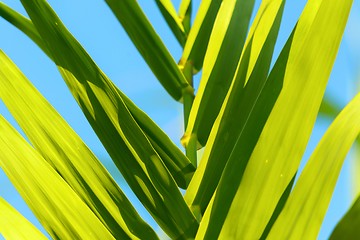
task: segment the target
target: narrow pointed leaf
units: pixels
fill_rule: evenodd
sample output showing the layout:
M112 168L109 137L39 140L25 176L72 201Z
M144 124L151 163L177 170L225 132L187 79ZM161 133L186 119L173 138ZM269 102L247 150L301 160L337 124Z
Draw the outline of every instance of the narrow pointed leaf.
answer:
M331 234L330 238L328 239L332 240L351 239L356 239L359 235L360 237L360 231L359 227L360 223L360 195L355 202L349 210L337 225Z
M161 129L158 125L141 110L123 93L119 89L115 87L121 97L139 126L140 126L164 162L166 166L171 173L179 187L186 189L189 183L195 170L195 168L187 158L181 151L169 138ZM8 20L22 31L29 37L46 53L48 51L44 42L30 20L1 3L0 4L0 16L5 17L9 15L13 17L10 18L5 18ZM48 55L52 60L52 57L49 53Z
M276 63L272 72L267 79L267 76L278 31L279 30L284 1L272 1L272 5L265 1L261 6L254 22L244 51L236 71L236 75L224 102L218 117L214 124L203 156L198 169L193 178L186 193L185 198L188 204L195 208L200 208L202 214L203 214L217 186L224 168L237 141L241 141L246 143L246 147L242 147L243 154L240 161L244 161L242 167L246 166L246 160L252 151L282 87L281 77L283 76L288 56L288 50L291 44L291 39L288 41L287 46ZM250 59L256 59L254 66L249 64ZM248 83L244 86L247 79L247 72L250 72ZM260 50L255 50L255 46L261 46ZM241 175L241 168L237 168Z
M33 212L53 239L116 239L114 237L88 207L72 189L42 156L31 147L10 125L1 115L0 118L0 150L2 154L0 156L0 166Z
M55 62L58 66L63 77L91 125L128 183L137 196L161 227L173 238L192 237L197 228L197 223L182 197L172 177L142 130L133 118L115 86L97 66L81 46L67 30L47 3L41 0L34 1L23 0L22 3L47 46L51 52Z
M172 0L155 0L160 10L168 25L177 39L181 46L184 46L186 41L187 35L185 32L185 30L180 17L178 16L176 11L171 1Z
M298 180L283 210L274 225L269 234L268 239L316 239L330 202L333 192L345 158L347 154L360 132L360 93L341 112L329 128L312 154ZM351 239L351 237L346 238L342 235L343 239Z
M43 50L45 54L51 58L51 54L48 51L37 31L35 27L28 18L27 18L23 16L6 5L2 2L0 2L0 16L16 27L23 32L31 39Z
M217 15L213 29L210 38L204 61L203 71L198 92L197 92L190 114L188 125L183 139L188 140L192 137L196 137L199 143L203 146L205 145L209 134L215 120L219 112L229 88L239 61L249 26L250 19L254 5L254 0L249 1L235 0L224 0ZM183 141L184 145L187 145L187 141Z
M200 71L202 67L205 54L210 36L215 20L217 14L221 4L222 0L202 0L200 6L195 19L188 36L181 59L180 58L179 67L182 69L184 69L186 65L190 64L193 68L193 71L196 72Z
M332 0L317 0L308 2L295 30L289 55L284 78L284 85L248 162L244 174L239 176L238 170L245 163L237 161L242 154L240 146L246 146L246 141L238 142L234 149L226 166L214 197L213 206L209 205L205 215L211 216L207 228L212 229L222 224L219 238L228 239L256 239L260 238L281 196L297 170L316 118L326 86L340 43L352 2L351 0L344 1ZM225 215L226 219L224 223L218 221L219 216ZM230 190L228 184L235 184Z
M6 239L12 239L23 240L32 239L45 240L47 239L42 233L14 208L2 198L0 196L0 237L2 236Z
M179 9L179 14L178 14L184 28L186 34L187 36L189 32L191 27L191 22L192 4L192 0L182 0Z
M174 99L181 101L184 91L194 91L188 83L178 66L147 19L138 4L136 0L123 0L119 1L115 0L106 0L106 2L122 25L137 48L155 75L163 86Z
M140 238L157 239L155 232L143 221L129 201L99 161L70 127L33 86L2 51L0 51L0 97L19 124L33 145L41 154L61 175L64 179L74 190L109 230L112 234L118 238Z

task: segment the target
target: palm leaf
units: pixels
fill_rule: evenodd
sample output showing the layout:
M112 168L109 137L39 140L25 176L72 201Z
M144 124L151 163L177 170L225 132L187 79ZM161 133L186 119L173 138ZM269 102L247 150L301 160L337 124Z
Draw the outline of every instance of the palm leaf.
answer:
M178 14L183 26L184 26L185 33L188 35L189 32L191 27L191 22L192 4L192 0L182 0L180 4L179 10L179 14Z
M247 142L238 141L227 163L212 202L207 208L205 215L206 221L202 220L198 234L199 239L204 233L205 237L217 237L227 239L234 239L245 238L256 239L260 238L281 196L296 172L317 115L331 69L334 62L350 9L352 1L318 1L308 2L295 30L285 72L283 88L247 164L239 160L243 154L241 146L247 146ZM239 174L239 169L244 169L246 164L245 174Z
M80 45L66 29L47 3L40 0L35 2L24 0L22 3L47 46L51 52L55 62L58 66L62 75L88 120L133 191L159 224L171 237L176 238L184 236L192 236L197 228L197 222L186 205L172 177L145 135L132 116L113 84L96 65Z
M2 198L0 196L0 213L1 211L0 220L0 238L2 235L7 239L12 239L25 240L30 238L33 239L46 240L47 238L26 219L9 204Z
M137 48L153 72L160 82L172 97L176 100L181 100L183 96L183 92L188 92L193 90L178 67L174 60L149 22L146 18L138 4L135 0L124 0L120 1L112 0L107 0L106 2L122 25Z
M305 168L299 178L283 210L278 218L269 234L268 239L315 239L317 236L330 201L343 163L347 154L354 142L360 131L360 93L344 109L330 126L311 156Z
M141 218L106 170L82 141L80 137L74 132L60 116L7 57L1 50L0 52L0 82L2 87L0 89L0 97L19 124L33 145L38 151L74 190L109 230L113 235L122 238L142 238L157 239L156 235L153 231Z
M217 14L221 4L222 0L202 0L193 25L189 33L188 38L186 42L182 56L179 62L179 66L182 70L188 65L190 65L194 73L200 71L202 67L205 54L210 36L214 23Z
M220 112L218 118L213 127L202 159L198 168L190 184L185 196L186 201L194 208L199 208L202 214L203 214L216 188L221 176L223 170L235 145L236 141L241 141L247 143L241 148L243 153L240 161L244 161L244 167L246 164L246 158L250 156L253 148L282 87L281 75L283 76L288 56L288 50L291 43L291 39L287 44L269 77L267 75L279 27L284 1L275 1L271 6L266 2L261 6L251 30L246 46L240 61L231 87ZM251 51L252 46L263 45L261 51ZM249 61L255 58L258 62L250 68ZM244 85L247 80L247 72L251 72L248 82L244 88ZM240 175L243 168L239 168Z
M186 41L187 35L185 31L184 27L182 23L181 17L178 16L176 11L173 5L170 0L155 0L160 10L168 25L177 39L181 46L184 46Z
M179 187L186 188L190 181L195 170L195 168L182 152L157 125L124 94L119 89L114 86L126 105L139 126L140 126L164 162L166 166L171 173ZM47 49L45 44L31 21L8 7L4 4L0 3L0 16L2 16L11 23L22 31L29 37L52 59L51 55Z
M198 91L191 109L189 120L182 143L186 146L191 137L195 137L203 147L206 143L207 139L216 117L218 114L224 99L229 88L235 72L242 51L249 25L251 15L255 1L232 0L223 2L218 12L210 38L204 61L203 71Z
M1 135L0 142L0 149L2 153L0 156L0 166L33 212L37 217L49 234L55 239L116 239L88 207L72 189L42 156L31 147L11 126L1 115L0 117L0 131Z

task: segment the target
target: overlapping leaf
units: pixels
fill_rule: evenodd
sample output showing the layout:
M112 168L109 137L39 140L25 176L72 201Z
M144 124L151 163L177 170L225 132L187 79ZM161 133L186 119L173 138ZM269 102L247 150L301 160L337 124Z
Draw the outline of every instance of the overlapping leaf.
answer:
M210 36L216 16L220 7L222 0L202 0L195 19L188 36L184 49L183 54L181 58L179 63L179 67L183 69L186 65L190 64L192 67L194 72L198 72L202 67L205 54Z
M242 154L240 146L246 146L247 142L239 141L232 153L224 171L213 200L213 204L208 206L205 215L209 222L201 223L199 231L201 233L207 230L205 236L219 237L225 239L256 239L260 238L280 198L297 170L316 118L332 66L334 62L352 2L351 0L346 1L328 0L324 1L318 0L308 2L295 30L285 72L283 88L269 117L246 167L244 174L239 176L238 169L242 168L243 163L238 161ZM219 232L213 231L217 228L221 228ZM226 219L223 223L219 218Z
M179 14L178 14L184 28L186 34L187 36L189 32L191 27L191 22L192 4L192 0L182 0L179 9Z
M344 109L330 126L311 156L307 164L299 178L283 210L274 225L269 234L268 239L316 239L327 210L339 175L344 161L347 154L354 142L360 131L360 93ZM352 239L349 235L347 237L341 235L343 239Z
M164 162L166 166L173 176L179 187L186 188L191 180L195 168L181 151L160 128L123 93L119 89L115 87L118 92L123 99L126 105L139 126L140 126ZM6 6L5 4L0 3L0 15L22 31L28 36L52 59L52 57L40 36L30 20Z
M2 198L0 196L0 237L2 236L6 239L15 239L22 240L33 239L46 240L47 238L34 226L24 217Z
M131 39L149 66L160 82L172 97L176 100L181 100L184 91L193 91L172 57L151 25L135 0L124 0L120 1L114 0L105 0L128 34Z
M190 138L196 138L199 143L203 146L205 145L209 134L215 120L219 112L224 99L232 81L242 51L249 25L250 19L255 1L229 0L224 0L217 15L213 29L210 38L204 61L203 71L198 91L191 109L189 120L182 143L186 145Z
M0 166L18 191L22 197L50 235L55 239L116 239L83 201L43 157L30 146L11 126L1 115L0 117L0 150L2 154L0 156Z
M185 32L184 26L183 26L181 18L178 16L176 11L171 1L172 0L155 0L158 6L168 25L177 39L181 46L184 46L186 41L187 35Z
M0 53L0 97L19 124L31 142L38 151L74 190L79 196L110 231L114 237L121 238L142 238L157 239L156 234L140 217L129 201L121 191L109 174L80 138L51 106L7 57L1 50Z
M212 129L203 157L186 193L185 198L188 204L194 208L198 208L203 213L215 190L227 161L235 145L236 141L241 141L246 143L245 147L242 147L243 153L239 162L243 161L243 167L238 169L241 175L241 170L246 164L246 156L250 155L255 144L282 86L281 76L283 75L287 60L288 55L286 51L283 52L268 80L267 75L281 19L284 1L272 1L272 3L264 2L260 8L251 30L248 40L237 69L233 82L217 119ZM256 64L249 64L251 59L256 59ZM254 46L261 46L257 51ZM248 83L244 88L244 85L248 78ZM291 41L289 41L287 49L289 48ZM252 74L247 78L248 72Z
M111 81L98 68L81 46L70 34L46 2L39 0L35 1L23 0L23 5L52 55L71 91L81 107L88 120L133 191L163 229L173 238L189 237L193 236L197 228L197 222L186 205L172 177L144 133L134 119Z

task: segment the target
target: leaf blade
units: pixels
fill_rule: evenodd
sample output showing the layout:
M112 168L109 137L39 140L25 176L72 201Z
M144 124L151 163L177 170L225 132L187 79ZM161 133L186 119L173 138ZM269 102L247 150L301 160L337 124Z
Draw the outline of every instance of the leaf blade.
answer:
M189 183L195 170L195 168L189 160L173 142L169 138L156 123L141 110L122 92L115 86L116 90L121 97L139 126L140 126L155 148L163 160L165 165L169 170L180 188L186 189ZM29 19L16 12L2 3L0 3L0 15L22 31L30 38L54 61L50 53L47 49L45 44L40 36L38 32ZM12 18L6 18L9 14Z
M60 173L63 178L72 188L109 230L112 234L118 238L144 238L157 239L155 232L143 221L129 201L100 162L79 137L52 107L26 78L10 59L0 50L0 80L1 86L0 93L0 97L5 104L38 152Z
M193 92L193 90L178 67L174 60L149 22L146 18L141 9L135 0L126 0L122 1L106 0L106 2L122 25L137 48L149 66L160 82L172 97L176 100L181 100L184 92Z
M194 234L197 228L197 223L182 197L172 177L146 136L133 118L112 82L106 76L96 65L81 46L67 30L60 20L45 1L37 0L35 4L28 0L23 0L22 3L40 34L50 50L57 65L63 77L88 120L115 163L139 199L163 229L172 237L190 236Z
M1 150L0 163L1 167L47 231L54 238L70 239L74 238L95 239L115 239L111 234L93 213L70 187L46 161L20 136L2 116L0 116L0 133L1 131L0 146Z
M48 239L33 225L14 208L1 197L0 198L0 213L1 211L0 220L0 236L4 236L5 239L14 239L25 240L30 238L35 239L44 240Z
M186 41L187 35L185 32L185 30L180 18L177 14L175 9L171 1L169 0L155 0L160 10L168 25L177 39L181 46L185 46L184 45Z
M269 234L268 239L288 238L295 239L312 239L316 238L320 230L321 224L325 215L344 161L347 154L360 132L360 94L358 94L340 113L328 129L312 154L300 176L283 210L274 225Z

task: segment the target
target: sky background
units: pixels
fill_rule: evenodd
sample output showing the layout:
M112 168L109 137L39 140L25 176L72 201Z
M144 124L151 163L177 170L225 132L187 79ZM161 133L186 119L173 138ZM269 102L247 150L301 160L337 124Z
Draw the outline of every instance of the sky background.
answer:
M151 72L104 1L80 1L66 0L58 1L53 0L48 1L68 28L88 52L99 66L115 83L126 94L157 123L178 146L183 132L182 119L182 109L181 105L168 96ZM25 74L76 131L90 148L103 162L147 222L155 226L154 221L135 198L112 162L72 97L55 66L39 48L23 34L5 21L0 18L0 47L19 67ZM339 107L343 107L356 92L356 80L359 79L360 55L360 0L355 0L338 56L328 85L327 94L335 99ZM326 239L336 224L349 207L355 194L351 185L351 161L347 160L345 164L318 239ZM181 55L181 48L167 26L156 6L155 1L139 0L147 16L175 59L179 59ZM300 0L296 1L287 1L274 57L276 58L300 15L307 1ZM4 174L0 168L0 195L33 222L38 228L42 228ZM307 150L303 159L308 158L331 121L327 119L318 119ZM21 13L26 14L19 1L15 0L2 1ZM0 112L16 127L15 122L2 103L0 101ZM194 0L194 14L200 1ZM195 79L195 86L198 84L200 73ZM178 7L180 0L173 1L174 5ZM259 6L260 0L255 5Z

